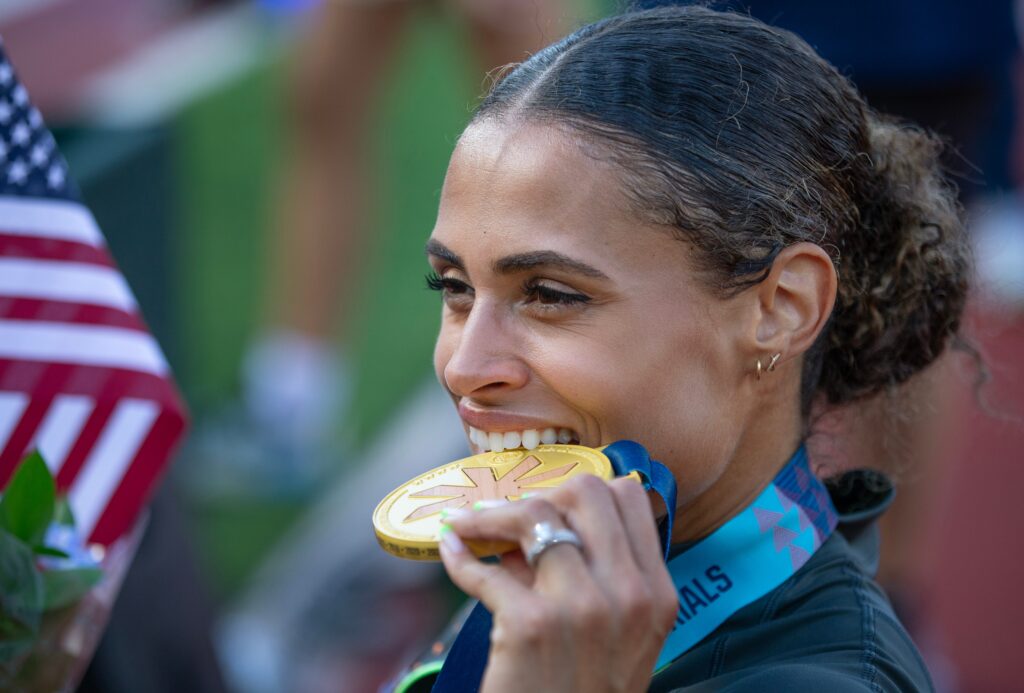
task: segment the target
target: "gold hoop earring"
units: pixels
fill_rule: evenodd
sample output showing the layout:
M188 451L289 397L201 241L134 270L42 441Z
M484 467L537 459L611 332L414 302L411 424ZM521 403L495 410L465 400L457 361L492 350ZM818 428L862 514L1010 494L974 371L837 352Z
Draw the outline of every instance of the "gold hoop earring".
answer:
M761 381L763 372L773 372L775 369L777 364L781 358L781 353L776 353L771 358L766 368L762 364L761 358L756 360L756 378Z

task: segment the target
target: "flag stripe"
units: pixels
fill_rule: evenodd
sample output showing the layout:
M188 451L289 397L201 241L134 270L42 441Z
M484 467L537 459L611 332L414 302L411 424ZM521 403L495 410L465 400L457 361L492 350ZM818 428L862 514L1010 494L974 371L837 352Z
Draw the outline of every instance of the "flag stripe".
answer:
M155 340L148 334L120 328L30 321L0 320L0 358L115 367L161 375L167 375L169 368Z
M0 217L5 235L19 235L70 241L97 247L104 247L105 243L92 215L87 208L78 203L65 200L24 198L22 197L0 196Z
M83 427L82 432L69 452L56 478L57 487L59 491L64 491L72 487L79 472L110 419L117 402L116 398L107 398L99 401Z
M43 299L97 305L129 311L135 309L136 303L122 275L113 268L79 263L19 258L0 258L0 296Z
M76 395L57 395L38 429L30 446L39 450L53 473L57 474L78 437L89 416L95 407L95 401L88 397Z
M55 396L59 392L74 368L64 364L48 364L44 367L25 369L32 372L32 389L30 393L30 401L23 413L21 419L11 434L5 447L0 453L0 488L5 484L11 473L26 451L39 425L49 408Z
M89 540L103 544L109 544L117 538L119 532L135 518L157 483L185 429L186 422L179 409L165 409L157 420L151 432L139 450L135 460L125 474L118 489L110 500L107 510L96 526Z
M148 331L138 313L100 306L38 299L0 297L0 319L25 320L93 325L102 325L142 331Z
M102 512L153 425L159 413L159 409L155 403L145 400L125 399L120 402L71 488L68 497L77 525L85 537L91 534Z
M23 413L29 402L29 398L26 394L18 392L0 392L0 450L4 449L10 437L20 420Z
M13 391L24 392L31 395L34 391L34 387L51 364L42 362L12 361L0 359L0 391Z
M73 368L71 375L60 387L60 393L88 396L96 400L120 396L155 400L170 408L181 407L176 391L165 379L154 375L121 369L91 366L78 366ZM25 383L18 383L16 378L7 376L30 370L44 371L49 364L5 360L0 359L0 391L22 392L29 394L34 393L34 384L39 378L34 378Z
M32 258L71 261L113 267L114 263L104 248L75 242L49 238L8 234L0 230L0 256Z

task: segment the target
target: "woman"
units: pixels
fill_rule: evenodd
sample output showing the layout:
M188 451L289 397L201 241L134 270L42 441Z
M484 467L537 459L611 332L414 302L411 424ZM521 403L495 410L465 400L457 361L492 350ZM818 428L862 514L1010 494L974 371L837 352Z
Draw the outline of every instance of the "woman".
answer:
M957 331L966 291L968 253L954 195L937 167L938 144L920 129L887 121L868 108L850 84L797 37L737 14L687 7L632 13L589 25L511 70L484 101L454 151L428 247L432 287L443 292L444 310L435 355L437 375L454 400L476 450L533 445L546 428L589 447L634 439L671 470L679 488L670 568L665 568L651 502L633 481L583 478L538 497L450 516L440 552L451 580L493 614L481 687L487 691L664 690L926 690L932 686L918 654L873 580L872 522L892 496L882 476L848 476L830 489L833 506L808 476L804 448L812 407L839 405L891 390L933 361ZM724 576L713 552L729 550L725 532L748 516L755 518L776 553L792 556L792 570L763 592L731 605L719 624L700 620L762 574ZM781 527L795 495L775 511L765 510L766 488L798 488L821 502L799 509L800 527ZM513 540L524 549L495 563L480 562L463 545L466 539ZM682 585L673 562L711 551L708 571ZM478 682L459 678L452 652L438 682L439 689L472 688ZM790 550L806 523L813 542ZM699 641L669 647L703 626Z

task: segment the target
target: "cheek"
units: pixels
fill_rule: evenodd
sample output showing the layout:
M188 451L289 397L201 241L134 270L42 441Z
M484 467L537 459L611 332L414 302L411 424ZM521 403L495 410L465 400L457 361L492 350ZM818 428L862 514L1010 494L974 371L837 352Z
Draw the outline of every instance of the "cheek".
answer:
M601 376L608 372L608 346L600 338L596 339L586 333L568 332L557 334L544 334L545 330L536 330L527 334L523 342L523 359L529 366L533 376L543 388L581 413L594 415L607 411L608 402L614 398L609 378Z
M608 430L608 434L632 436L647 447L653 456L677 472L677 478L684 480L681 490L686 496L697 493L713 481L737 444L738 431L733 366L725 354L728 348L721 342L721 333L709 325L701 328L675 330L668 339L633 339L618 352L631 355L613 371L619 388L608 414L618 430Z

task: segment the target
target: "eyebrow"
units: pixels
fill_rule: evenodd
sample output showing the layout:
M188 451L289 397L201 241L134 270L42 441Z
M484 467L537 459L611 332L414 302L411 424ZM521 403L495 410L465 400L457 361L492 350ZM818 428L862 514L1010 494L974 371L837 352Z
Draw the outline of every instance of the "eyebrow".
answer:
M449 263L460 270L465 271L465 265L460 257L437 240L433 239L429 239L426 245L425 250L426 254L437 257Z
M557 252L548 250L523 253L507 256L498 260L494 264L494 268L498 273L509 274L544 267L554 268L595 278L608 279L607 275L596 268Z
M592 266L555 251L543 250L516 254L507 256L495 261L494 266L495 271L502 274L511 274L544 267L553 268L575 273L594 278L608 279L607 274ZM426 253L444 260L460 270L465 270L464 263L460 257L438 241L432 239L427 242Z

